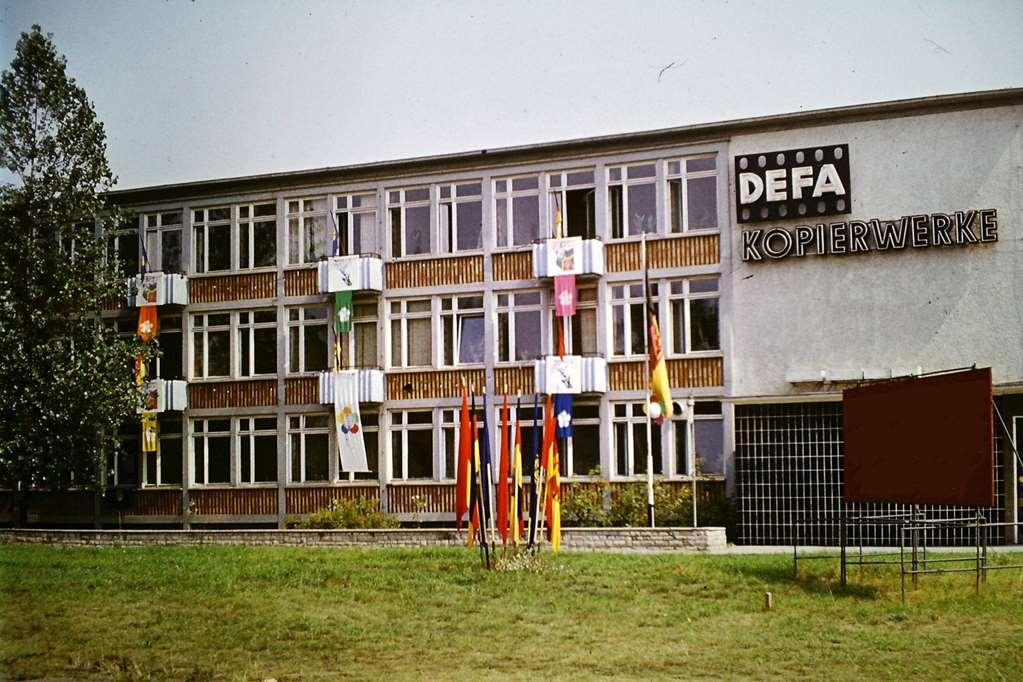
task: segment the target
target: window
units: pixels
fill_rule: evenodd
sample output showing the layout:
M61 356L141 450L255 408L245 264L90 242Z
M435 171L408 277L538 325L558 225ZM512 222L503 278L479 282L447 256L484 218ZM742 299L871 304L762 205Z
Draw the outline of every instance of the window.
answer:
M197 378L226 377L231 375L231 353L230 344L231 326L231 313L221 313L217 314L196 314L192 316L193 364L193 376Z
M341 345L342 361L346 367L367 368L379 367L377 352L377 314L378 310L376 302L361 302L354 300L353 305L352 332L341 335Z
M395 367L432 366L432 310L431 299L421 299L392 301L390 314L391 334L390 366Z
M130 218L108 233L107 256L119 265L119 272L126 278L139 273L139 243L137 218Z
M231 270L231 215L232 211L230 207L197 209L193 211L193 236L194 272L201 273Z
M276 203L271 203L238 205L238 269L247 269L265 267L272 267L276 265Z
M193 436L192 465L193 484L200 485L231 482L231 436L230 419L195 419L192 423Z
M715 351L720 349L718 314L718 291L719 279L715 277L678 280L669 282L669 303L671 322L671 337L670 346L665 339L665 347L670 348L672 354L684 354L696 351Z
M555 236L556 212L560 207L563 221L562 236L579 236L585 238L594 238L596 234L595 219L595 203L594 172L591 170L554 173L549 176L550 191L549 200L550 235Z
M170 380L180 380L185 379L183 363L183 350L182 317L176 316L161 316L159 323L159 334L155 339L158 351L156 355L150 362L147 375L152 378L160 378Z
M424 479L441 478L443 457L439 457L438 461L434 461L433 429L434 419L433 410L395 411L390 413L391 435L390 455L392 480Z
M498 248L530 244L540 236L539 230L540 206L539 177L535 176L508 178L495 180L495 208L496 242Z
M430 187L415 188L392 190L388 192L388 201L391 241L391 256L395 258L410 255L431 253L430 201Z
M716 159L711 156L669 161L667 172L670 229L672 233L679 233L702 229L714 229L718 228L717 205L717 182Z
M537 291L497 294L497 362L509 362L530 361L542 354L542 341L541 316L546 309L542 304L541 292Z
M277 373L276 342L276 324L277 320L276 309L237 312L238 326L239 376L244 377L259 375L272 375Z
M341 481L370 480L377 480L379 476L379 414L374 411L366 411L360 410L360 416L369 472L344 472L340 466L340 453L337 458L339 477Z
M724 475L724 429L721 403L717 401L696 401L694 405L694 424L697 473L701 475ZM676 417L671 421L674 432L675 460L675 473L679 475L690 475L686 445L686 420L680 403L675 403L674 409Z
M157 453L146 453L143 463L144 473L144 478L146 485L181 485L182 479L182 454L183 450L182 427L182 419L178 416L160 415L158 424L159 436Z
M608 201L611 237L615 239L643 234L657 232L656 216L656 163L608 168Z
M647 334L644 323L644 311L645 299L642 284L611 285L612 325L612 355L619 356L641 355L646 353L646 342ZM651 283L650 299L656 300L658 293L658 283Z
M441 299L441 315L443 346L443 365L448 366L484 363L484 345L485 323L482 296L462 296Z
M322 256L327 256L328 242L326 228L326 213L327 203L325 198L289 199L287 209L287 234L288 264L316 263Z
M329 480L329 464L331 416L326 414L294 415L288 417L288 453L290 464L291 482L296 483Z
M364 193L340 196L336 198L336 211L335 216L337 233L334 237L334 253L338 255L356 255L381 250L376 238L377 204L377 197L375 193Z
M587 476L600 467L600 453L601 449L599 403L582 403L576 402L573 406L573 416L572 420L573 436L569 439L564 439L559 443L562 474L570 476Z
M646 427L646 416L643 411L643 403L612 403L612 420L614 436L615 474L620 477L628 477L646 474L647 452ZM651 428L653 459L653 474L661 474L664 470L664 453L662 449L662 427L652 424Z
M146 247L151 269L172 273L184 272L184 266L182 259L182 211L171 211L167 212L146 214L144 218L146 229Z
M288 309L289 328L288 343L288 373L317 372L326 370L328 365L328 309L324 307L294 307Z
M122 423L118 431L118 445L108 456L107 462L106 483L108 487L119 485L137 485L139 480L140 426L139 420L130 420Z
M444 184L439 187L438 223L444 251L451 252L482 249L482 186L480 182L454 185Z
M597 292L596 287L578 287L577 296L576 315L571 317L568 332L565 338L565 345L566 353L576 355L597 355ZM558 332L556 325L563 324L563 318L557 317L553 310L549 310L548 315L555 339Z
M277 481L277 417L269 417L243 417L238 420L238 449L240 476L239 481L243 484L268 483Z

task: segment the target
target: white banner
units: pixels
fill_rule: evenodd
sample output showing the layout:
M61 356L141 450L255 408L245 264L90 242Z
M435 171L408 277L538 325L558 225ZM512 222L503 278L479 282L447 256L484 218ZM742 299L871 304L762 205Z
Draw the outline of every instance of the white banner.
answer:
M332 372L335 427L342 472L369 472L359 407L358 394L358 369Z
M578 274L582 273L583 247L581 237L567 237L559 239L550 239L545 242L547 261L547 276L554 277L561 275Z
M582 378L582 358L578 356L549 356L545 358L546 380L546 393L551 394L577 394L581 392Z

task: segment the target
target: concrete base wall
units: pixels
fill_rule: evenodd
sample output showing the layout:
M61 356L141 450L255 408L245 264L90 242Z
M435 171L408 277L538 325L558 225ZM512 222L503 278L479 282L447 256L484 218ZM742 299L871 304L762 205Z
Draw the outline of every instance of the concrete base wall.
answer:
M23 529L0 531L0 543L44 544L86 546L199 545L256 545L367 548L380 547L422 547L465 546L465 533L447 529L316 530L68 530ZM699 552L724 549L726 545L725 529L721 527L700 528L567 528L562 530L562 548L567 551L599 551L645 553L678 552Z

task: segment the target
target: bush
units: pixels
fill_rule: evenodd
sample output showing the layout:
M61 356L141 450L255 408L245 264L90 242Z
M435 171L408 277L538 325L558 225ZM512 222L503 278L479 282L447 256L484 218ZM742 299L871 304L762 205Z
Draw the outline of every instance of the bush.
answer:
M401 525L397 518L380 510L378 501L361 497L354 499L334 499L327 508L311 513L306 520L293 519L287 525L292 528L311 529L364 529L397 528Z
M640 527L648 525L646 484L636 483L615 488L613 492L609 483L605 481L598 486L576 486L562 503L562 527ZM656 522L658 526L678 526L687 527L692 525L692 498L691 489L687 487L677 488L655 480L654 491ZM728 531L729 538L733 538L737 519L735 507L728 497L720 497L698 504L698 521L701 526L724 526Z

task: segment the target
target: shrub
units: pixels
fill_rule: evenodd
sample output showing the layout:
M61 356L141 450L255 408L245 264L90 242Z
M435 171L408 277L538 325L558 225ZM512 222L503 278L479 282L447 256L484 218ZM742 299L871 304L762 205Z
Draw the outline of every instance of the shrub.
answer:
M355 499L335 499L325 508L312 513L304 520L292 520L288 525L293 528L314 529L359 529L398 528L400 524L397 518L380 510L378 501L360 497Z

